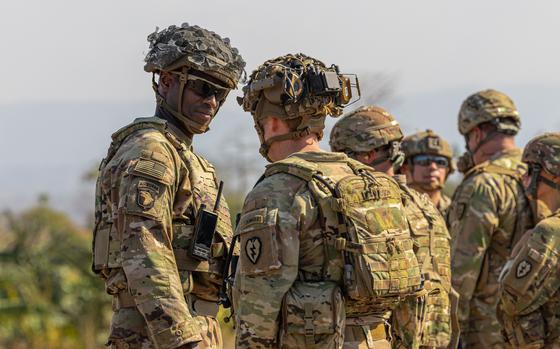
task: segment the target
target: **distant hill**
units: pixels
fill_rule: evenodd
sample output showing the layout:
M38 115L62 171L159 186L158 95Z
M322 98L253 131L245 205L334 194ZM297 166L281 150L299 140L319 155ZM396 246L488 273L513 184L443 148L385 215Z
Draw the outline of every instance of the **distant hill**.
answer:
M35 203L38 193L47 193L53 205L69 213L77 220L82 220L92 207L92 183L83 183L81 176L96 165L105 154L110 138L110 134L136 117L152 115L154 102L147 100L140 102L129 101L119 102L93 101L13 104L0 106L0 148L2 162L0 174L0 209L8 208L17 210ZM249 188L266 162L257 154L258 140L253 128L251 116L242 112L231 97L219 114L209 133L195 138L195 148L217 164L223 174L247 173L246 179L227 176L230 181L237 180L228 187ZM446 138L459 149L463 149L463 141L457 131L456 123L459 106L464 98L482 87L463 87L433 91L407 96L400 96L390 110L400 121L406 132L431 128ZM519 136L519 146L523 145L533 136L543 131L560 130L560 107L556 102L560 93L560 86L497 86L512 97L519 108L523 122L523 128ZM328 132L336 120L329 117L324 144L328 150Z

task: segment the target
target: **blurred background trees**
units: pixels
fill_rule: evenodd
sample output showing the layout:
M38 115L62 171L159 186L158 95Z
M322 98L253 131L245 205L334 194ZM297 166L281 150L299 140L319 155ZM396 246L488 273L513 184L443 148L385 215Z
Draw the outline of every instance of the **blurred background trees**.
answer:
M0 348L24 349L47 348L90 349L102 347L109 322L110 300L103 292L103 282L91 273L90 232L78 227L64 214L49 207L48 198L42 194L37 205L20 213L5 212L0 215Z

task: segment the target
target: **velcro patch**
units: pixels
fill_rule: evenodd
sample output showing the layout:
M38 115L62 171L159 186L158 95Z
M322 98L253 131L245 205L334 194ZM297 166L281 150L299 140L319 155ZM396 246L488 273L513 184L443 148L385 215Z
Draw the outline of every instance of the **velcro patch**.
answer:
M154 178L158 180L163 180L166 172L166 167L162 164L152 160L144 159L139 159L134 168L134 171L148 176Z
M159 187L155 184L148 181L141 180L138 182L137 195L137 202L138 206L139 206L145 210L151 209L154 205L155 201L159 194Z
M518 278L522 278L529 274L532 268L532 264L529 261L523 260L517 265L516 276Z

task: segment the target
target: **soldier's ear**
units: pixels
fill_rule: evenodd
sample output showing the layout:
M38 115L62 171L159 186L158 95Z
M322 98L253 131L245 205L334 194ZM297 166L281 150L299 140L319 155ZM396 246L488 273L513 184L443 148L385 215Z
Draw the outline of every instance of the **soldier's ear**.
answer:
M173 83L173 76L171 73L167 72L161 72L160 76L159 77L158 88L158 92L163 96L167 96L168 93Z

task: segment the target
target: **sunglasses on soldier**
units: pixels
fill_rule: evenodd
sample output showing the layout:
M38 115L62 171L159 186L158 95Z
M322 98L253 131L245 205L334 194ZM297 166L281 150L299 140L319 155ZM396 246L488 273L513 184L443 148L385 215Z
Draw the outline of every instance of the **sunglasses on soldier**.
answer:
M227 96L230 90L230 89L220 86L205 79L200 77L189 74L186 83L186 87L194 92L201 97L206 98L211 96L215 96L217 102L222 102Z
M433 163L435 163L438 167L443 168L450 166L449 165L449 161L446 157L440 156L420 155L416 155L418 156L413 157L412 162L415 165L425 166L429 166Z

